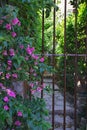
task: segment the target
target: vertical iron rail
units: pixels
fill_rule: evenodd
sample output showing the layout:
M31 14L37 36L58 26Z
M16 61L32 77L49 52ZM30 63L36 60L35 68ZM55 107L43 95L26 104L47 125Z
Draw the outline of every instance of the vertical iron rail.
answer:
M42 10L42 56L44 53L44 7Z
M44 7L42 10L42 56L44 56ZM41 84L43 84L43 76L42 74L41 80ZM43 89L41 92L41 98L43 98Z
M87 13L86 16L86 43L85 41L86 47L86 76L87 74ZM87 96L86 98L86 122L87 120ZM87 9L87 0L86 2L86 11ZM86 91L87 89L87 82L86 84ZM87 81L87 75L86 77L86 83ZM86 125L87 125L87 124L86 123Z
M56 15L56 11L54 7L53 14L53 54L52 58L53 62L52 60L53 64L52 62L53 66L53 70L55 67L55 58L54 53L55 55L55 29ZM54 91L55 87L54 83L55 81L55 77L54 73L52 79L53 85L53 89L52 87L53 92L52 97L52 130L54 130L55 125L54 127L55 123L54 120L55 116L54 118L54 113L55 99L55 95ZM54 0L54 4L56 4L56 0Z
M9 2L9 0L6 0L7 5Z
M67 4L67 0L65 0L64 7L64 115L63 126L63 130L66 130L66 10L67 6L66 8Z
M77 52L78 54L77 50L78 52L77 45L77 0L74 2L76 2L75 5L75 46L76 48L75 52L76 50L75 61L75 82L74 95L74 130L78 129L77 128L77 71L78 67L76 66L78 66L77 59Z
M2 7L6 5L7 4L9 4L9 0L0 0L0 6Z

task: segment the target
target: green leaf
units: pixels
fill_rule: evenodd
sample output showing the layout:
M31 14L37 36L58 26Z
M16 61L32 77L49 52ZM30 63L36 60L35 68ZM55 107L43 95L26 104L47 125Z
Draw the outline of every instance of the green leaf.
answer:
M0 52L2 50L2 46L0 46Z
M8 44L5 40L3 43L4 47L6 47L7 49Z
M5 39L5 37L1 36L0 37L0 42L4 41Z

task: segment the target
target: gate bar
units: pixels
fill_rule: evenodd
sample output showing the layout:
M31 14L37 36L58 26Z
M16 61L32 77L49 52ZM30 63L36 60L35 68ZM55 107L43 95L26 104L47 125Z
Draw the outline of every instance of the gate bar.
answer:
M9 4L9 0L6 0L7 4Z
M76 50L75 61L75 83L74 96L75 94L74 99L74 109L75 107L74 112L74 130L78 129L77 128L77 77L78 69L77 71L78 67L78 63L77 59L78 61L77 56L77 50L78 52L77 45L77 12L78 14L77 9L77 0L75 2L75 26L74 24L75 30L75 45L76 49L75 52Z
M40 55L44 56L44 7L42 10L42 54ZM42 74L41 80L41 84L43 84L43 76ZM43 98L43 89L41 92L41 98Z
M37 54L35 55L39 55L50 56L60 56L58 57L62 56L66 56L67 58L67 56L76 57L74 56L82 57L86 57L87 55L87 54Z
M52 57L53 63L53 68L55 68L55 24L56 20L55 22L56 18L56 11L54 6L53 15L53 53ZM54 127L55 124L54 119L55 117L54 116L54 112L55 98L55 92L54 91L55 87L54 82L55 82L55 78L54 73L52 79L53 85L52 83L53 87L52 90L53 88L52 101L52 130L54 130L55 125ZM54 0L54 4L56 4L56 0Z
M66 3L67 5L67 0L65 0L64 7L64 112L63 125L63 130L66 130L66 11L67 7Z
M87 13L86 15L86 75L87 73ZM86 99L86 123L87 121L87 97ZM87 0L86 2L86 10L87 8ZM87 82L86 84L86 91L87 89ZM87 75L86 77L86 82L87 80ZM87 123L86 126L87 128Z

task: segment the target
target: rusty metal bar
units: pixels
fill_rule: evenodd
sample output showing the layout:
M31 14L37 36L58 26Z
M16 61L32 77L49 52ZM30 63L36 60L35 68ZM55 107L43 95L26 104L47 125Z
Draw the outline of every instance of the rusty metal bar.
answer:
M44 7L42 10L42 56L44 53Z
M54 73L52 78L53 78L52 82L53 80L53 86L52 90L53 88L52 101L52 130L54 130L55 125L54 118L55 118L54 113L55 109L54 111L55 101L55 95L54 91L55 87L54 83L55 81L55 76ZM55 54L55 29L56 15L56 11L54 7L53 14L53 54ZM53 62L52 60L53 64L53 68L55 68L55 55L52 55L52 58ZM56 4L56 0L54 0L54 4Z
M66 12L67 4L67 0L65 0L64 7L64 115L63 126L63 130L66 130Z
M76 51L75 60L75 82L74 95L74 109L75 107L74 112L74 130L78 129L77 128L77 76L78 70L77 72L78 67L77 58L77 50L78 52L77 45L77 0L75 2L75 46L76 48L75 53Z
M44 54L43 55L49 57L47 56L60 56L58 57L63 56L67 56L65 57L69 56L74 57L77 55L75 54ZM86 57L87 55L85 54L77 54L78 57ZM37 55L41 55L43 54L39 54L35 54Z
M6 3L9 4L9 0L6 0Z
M42 10L42 54L40 55L44 56L44 7ZM41 84L43 84L43 76L42 74L41 80ZM41 98L43 98L43 89L41 92Z
M86 74L87 74L87 14L86 14L86 41L85 44L86 44ZM86 122L87 122L87 98L86 98ZM86 1L86 9L87 9L87 1ZM87 90L87 83L86 83L86 90ZM87 82L87 78L86 78L86 82ZM86 124L86 127L87 127L87 124ZM86 77L87 77L87 76ZM86 129L87 129L87 128Z
M9 0L0 0L0 6L3 7L7 4L9 4Z

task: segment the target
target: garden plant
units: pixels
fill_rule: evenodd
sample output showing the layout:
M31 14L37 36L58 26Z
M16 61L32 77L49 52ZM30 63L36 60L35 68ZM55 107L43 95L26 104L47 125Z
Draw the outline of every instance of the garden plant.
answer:
M22 30L22 23L17 16L18 12L18 10L15 6L7 5L2 8L0 8L0 126L1 130L45 130L50 128L50 124L49 123L45 121L45 116L48 116L48 113L44 99L38 98L40 97L34 97L35 93L39 93L47 87L41 82L41 78L45 70L48 71L52 67L49 67L44 63L45 61L44 57L40 55L37 55L35 49L32 45L32 41L30 37L28 36L23 35ZM16 90L14 90L13 84L11 83L19 81L26 82L27 84L26 96L22 95L22 96L18 94Z

